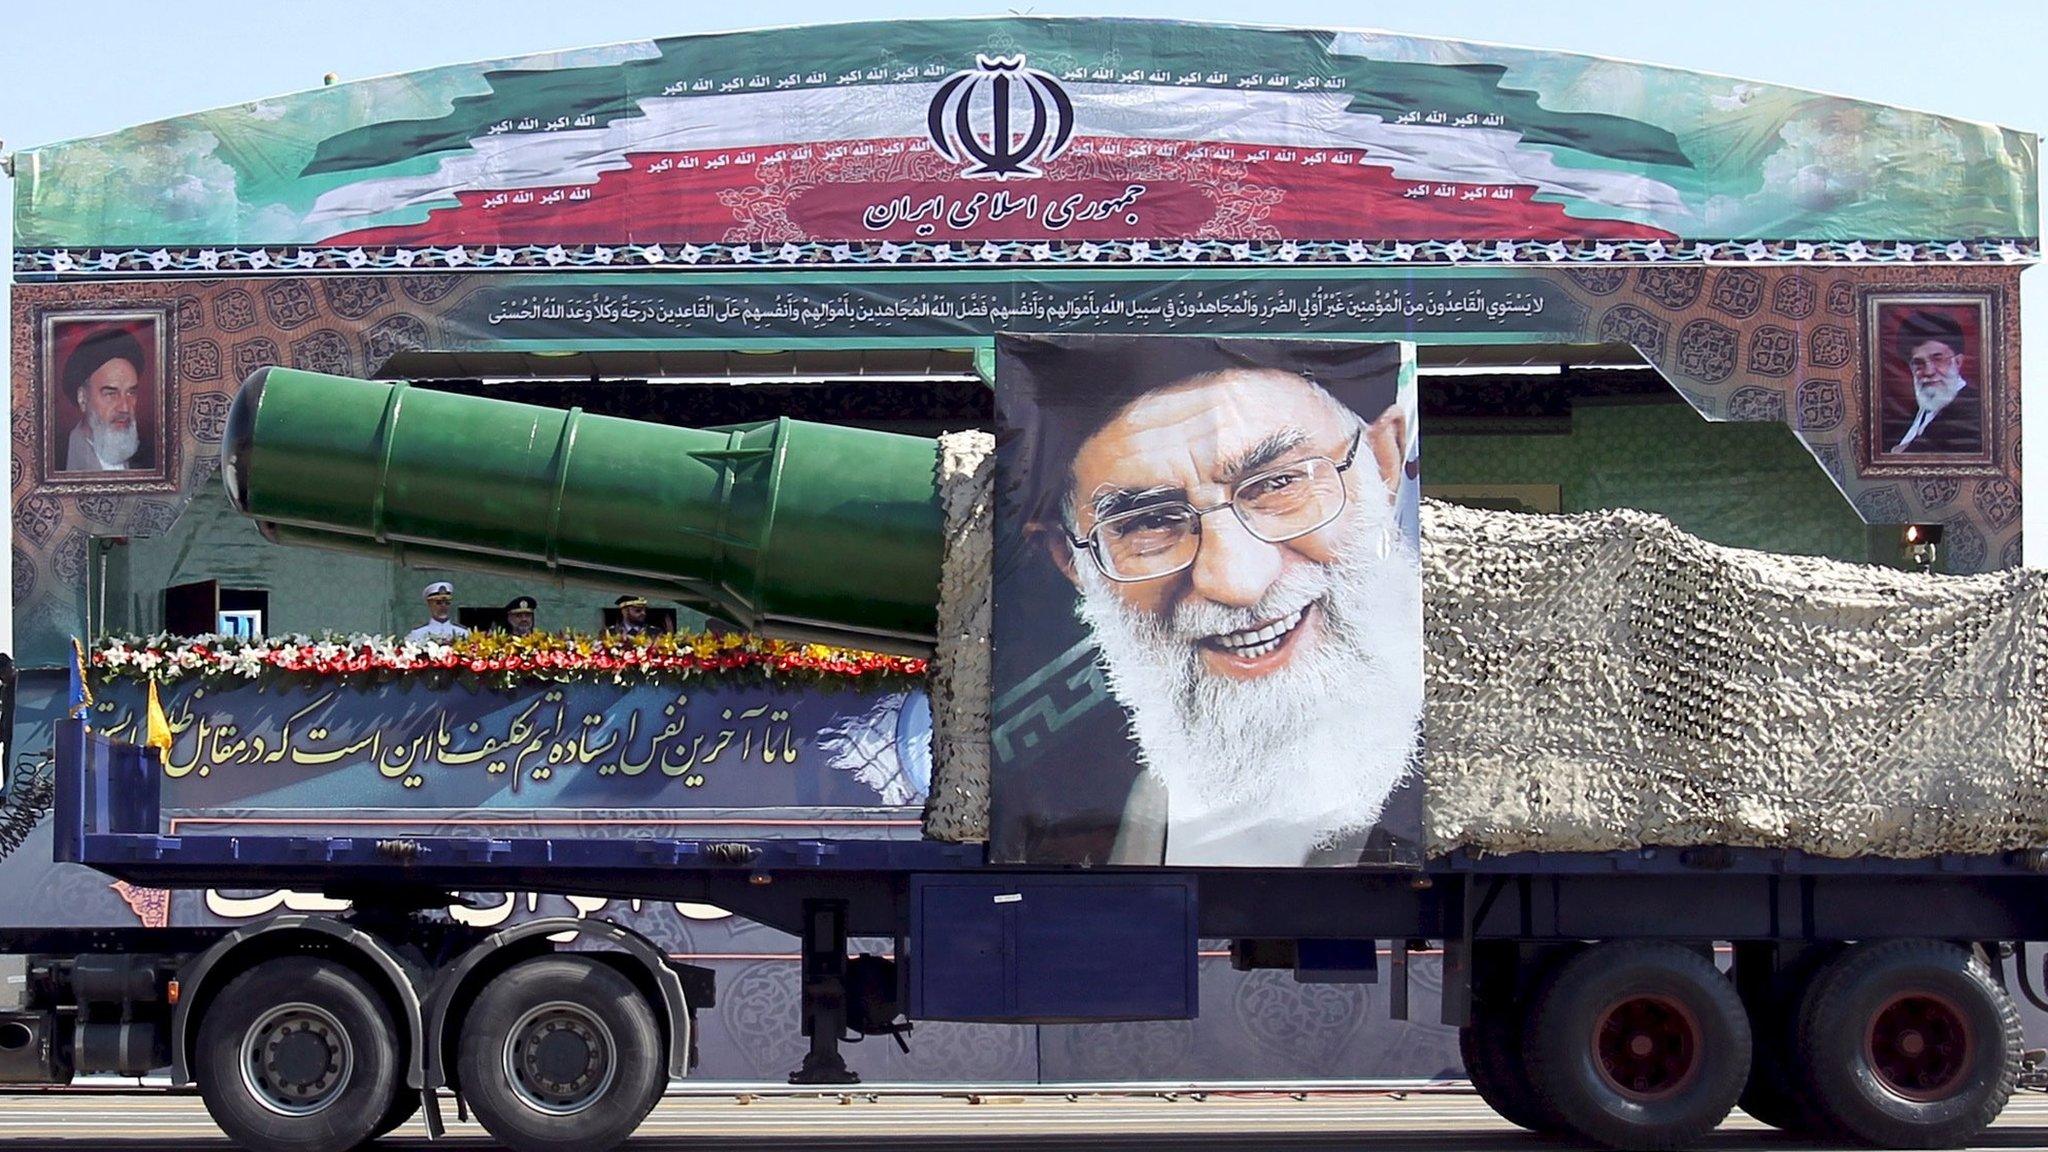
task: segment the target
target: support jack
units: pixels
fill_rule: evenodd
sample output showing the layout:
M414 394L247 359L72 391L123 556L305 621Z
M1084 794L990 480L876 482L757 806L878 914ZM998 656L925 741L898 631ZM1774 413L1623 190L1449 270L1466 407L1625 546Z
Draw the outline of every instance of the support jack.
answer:
M846 970L847 965L846 902L834 900L805 900L801 971L801 1032L810 1038L810 1048L800 1068L789 1075L791 1085L849 1085L860 1083L859 1075L848 1069L838 1048L847 1023Z

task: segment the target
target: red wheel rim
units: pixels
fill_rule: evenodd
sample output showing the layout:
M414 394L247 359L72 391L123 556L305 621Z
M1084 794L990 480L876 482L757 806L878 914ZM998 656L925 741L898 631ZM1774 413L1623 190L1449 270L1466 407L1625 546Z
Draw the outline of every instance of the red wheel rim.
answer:
M1699 1031L1697 1021L1687 1007L1671 997L1645 994L1615 1002L1599 1016L1593 1032L1594 1063L1610 1087L1632 1100L1657 1100L1679 1092L1693 1079L1699 1064Z
M1952 999L1929 992L1907 992L1892 997L1873 1015L1866 1037L1865 1054L1871 1068L1886 1089L1903 1098L1918 1102L1937 1101L1951 1096L1968 1075L1977 1041L1967 1016Z

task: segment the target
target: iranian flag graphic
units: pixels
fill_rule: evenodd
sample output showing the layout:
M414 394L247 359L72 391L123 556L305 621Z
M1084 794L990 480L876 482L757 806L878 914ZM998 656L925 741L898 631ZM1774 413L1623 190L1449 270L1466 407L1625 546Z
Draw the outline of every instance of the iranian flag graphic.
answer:
M1343 69L1241 77L1164 69L1043 71L1019 54L970 54L968 67L673 80L645 96L579 95L573 83L554 72L493 75L491 97L462 103L442 121L370 125L325 142L307 174L342 178L316 199L306 222L332 245L581 244L661 245L777 242L1151 240L1496 240L1671 239L1672 233L1641 222L1684 214L1675 188L1643 172L1685 160L1663 133L1618 117L1544 112L1529 94L1498 87L1498 70L1417 65L1404 111L1354 89ZM392 155L435 156L432 166L390 164ZM1396 65L1356 65L1381 74Z

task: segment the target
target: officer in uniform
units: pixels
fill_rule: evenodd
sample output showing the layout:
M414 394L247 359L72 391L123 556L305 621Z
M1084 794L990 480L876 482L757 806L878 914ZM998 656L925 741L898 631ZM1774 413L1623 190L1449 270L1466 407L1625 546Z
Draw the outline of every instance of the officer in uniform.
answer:
M408 632L404 640L410 643L422 643L430 640L445 643L450 643L469 634L469 630L453 622L450 618L454 597L453 583L437 580L425 588L424 597L430 616L430 621Z
M528 636L534 632L537 602L532 596L520 595L514 597L505 607L507 630L514 637Z
M615 602L621 617L617 632L622 638L631 639L653 636L661 631L648 622L647 600L643 597L628 594L619 596Z

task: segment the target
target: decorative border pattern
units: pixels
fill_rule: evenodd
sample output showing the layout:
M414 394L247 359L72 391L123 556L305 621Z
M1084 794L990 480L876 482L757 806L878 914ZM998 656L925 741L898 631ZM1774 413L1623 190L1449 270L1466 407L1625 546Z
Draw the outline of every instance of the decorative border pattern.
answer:
M2034 240L1991 238L1943 243L1804 241L1285 241L1145 241L824 242L578 245L465 245L410 247L277 246L216 248L73 248L16 250L15 275L54 278L256 275L336 273L577 269L670 270L794 267L1179 266L1599 265L1622 264L1811 264L1932 265L2032 263L2041 257Z

